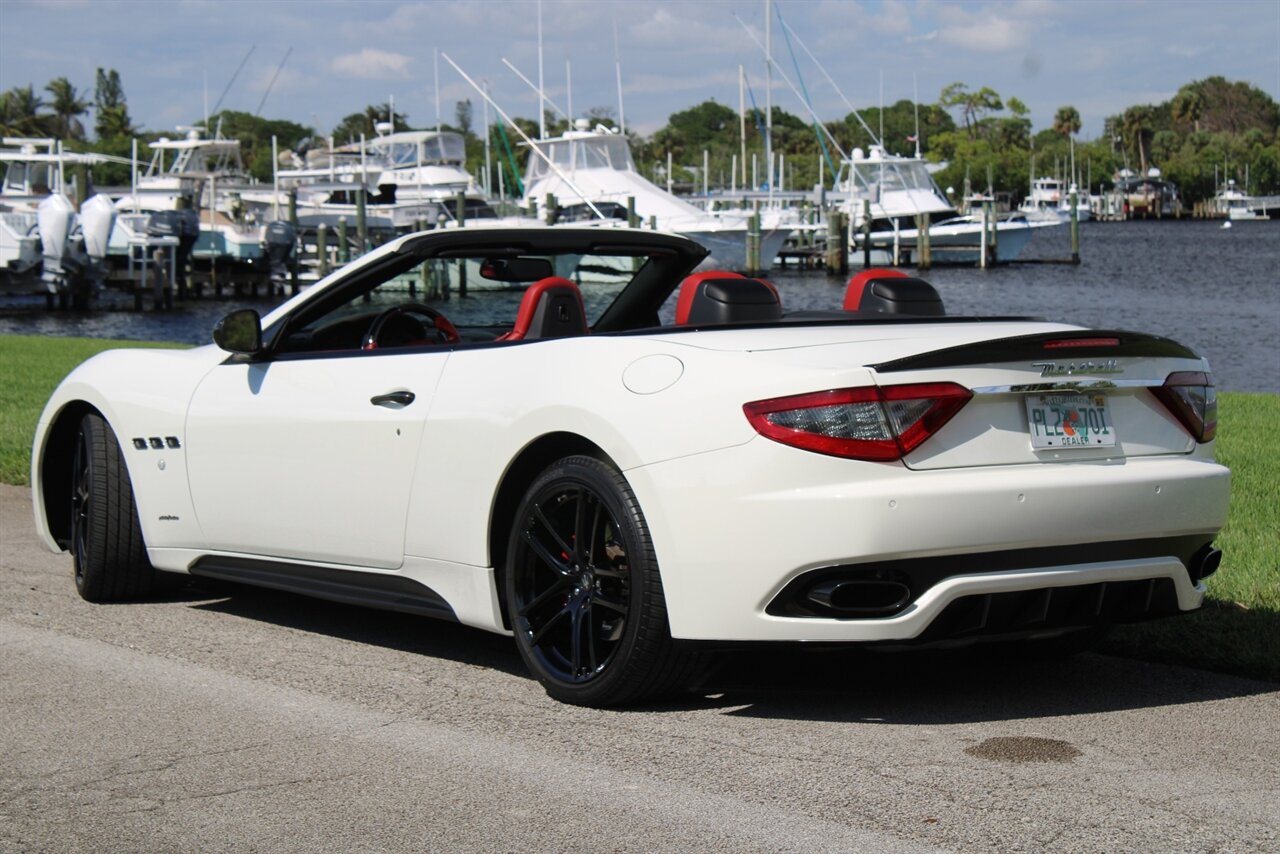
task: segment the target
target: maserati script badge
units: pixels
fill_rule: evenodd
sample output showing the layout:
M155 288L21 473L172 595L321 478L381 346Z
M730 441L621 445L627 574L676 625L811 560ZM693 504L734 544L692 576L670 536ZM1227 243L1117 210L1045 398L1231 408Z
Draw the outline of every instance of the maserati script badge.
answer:
M1090 361L1063 364L1052 361L1032 362L1032 366L1041 370L1040 377L1055 377L1079 374L1118 374L1124 372L1115 359L1109 359L1102 361Z

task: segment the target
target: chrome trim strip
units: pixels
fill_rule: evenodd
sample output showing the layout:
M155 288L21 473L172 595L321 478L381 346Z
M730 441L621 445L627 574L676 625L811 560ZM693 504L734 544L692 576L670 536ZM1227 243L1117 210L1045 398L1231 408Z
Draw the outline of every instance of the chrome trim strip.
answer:
M976 395L995 394L1019 394L1065 392L1088 392L1113 390L1121 388L1155 388L1164 386L1164 379L1130 379L1128 380L1100 380L1033 383L976 387L970 390Z

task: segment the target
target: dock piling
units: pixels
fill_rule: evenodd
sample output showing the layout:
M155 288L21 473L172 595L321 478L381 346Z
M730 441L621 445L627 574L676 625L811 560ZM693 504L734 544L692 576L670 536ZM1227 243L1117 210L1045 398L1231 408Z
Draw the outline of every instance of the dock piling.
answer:
M1079 223L1077 206L1078 200L1078 191L1072 190L1070 194L1070 228L1071 250L1071 263L1076 264L1080 264L1079 232Z

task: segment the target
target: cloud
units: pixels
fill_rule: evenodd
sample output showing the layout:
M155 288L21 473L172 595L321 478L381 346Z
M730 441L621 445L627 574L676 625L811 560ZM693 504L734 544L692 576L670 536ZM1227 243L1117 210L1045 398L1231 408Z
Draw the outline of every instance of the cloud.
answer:
M366 48L357 53L346 54L335 57L331 64L332 70L336 73L360 79L380 80L391 79L406 79L410 77L408 66L412 58L402 54L370 48Z
M1028 30L1020 23L1001 17L991 15L985 17L972 19L964 23L953 24L942 28L939 32L939 41L960 47L986 52L1001 52L1023 47L1027 44Z

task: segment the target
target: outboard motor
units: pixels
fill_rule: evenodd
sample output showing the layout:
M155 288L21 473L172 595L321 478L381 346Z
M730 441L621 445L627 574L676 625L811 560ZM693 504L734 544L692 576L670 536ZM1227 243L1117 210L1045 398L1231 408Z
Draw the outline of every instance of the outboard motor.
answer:
M61 307L85 308L105 278L105 268L101 263L95 264L85 250L85 238L72 203L59 193L42 200L37 209L37 222L40 233L43 261L42 281L47 291L49 307L53 307L55 298ZM104 217L101 200L90 206L86 202L87 212L91 222L94 250L105 257L106 245L114 219L114 209L109 200L95 195L95 200L102 199L112 211Z
M78 279L76 290L88 294L96 294L105 284L108 274L107 258L109 241L116 219L116 209L109 197L98 193L82 204L79 216L79 239L72 242L69 257L74 258L78 268L76 272Z
M177 268L177 281L180 297L185 295L187 285L186 274L194 247L200 237L200 218L198 212L191 208L184 208L177 211L179 227L178 233L179 241L176 260Z
M296 230L290 222L281 220L269 222L264 231L264 250L269 266L269 277L273 286L278 285L283 286L290 281L296 248Z

